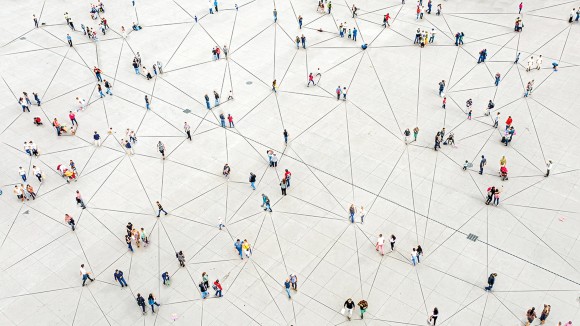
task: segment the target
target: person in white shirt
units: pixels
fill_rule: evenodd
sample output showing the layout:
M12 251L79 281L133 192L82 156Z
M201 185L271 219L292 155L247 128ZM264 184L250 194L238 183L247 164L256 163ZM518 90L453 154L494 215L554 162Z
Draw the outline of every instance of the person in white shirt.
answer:
M376 247L376 251L380 251L382 256L384 256L384 250L383 248L385 240L382 234L379 234L379 236L377 240Z
M363 206L361 206L359 212L360 217L361 221L361 224L364 224L365 211Z
M528 62L526 70L528 73L532 68L532 64L534 63L534 59L533 56L530 56L530 59L529 57Z
M81 264L80 271L80 275L82 276L82 280L83 280L82 286L85 286L85 283L88 278L92 283L95 279L89 276L90 272L87 272L84 267L84 264Z
M40 182L44 181L41 179L43 179L42 177L42 173L41 169L35 166L33 166L33 174L38 178L39 182Z
M27 178L26 175L26 171L21 167L19 167L19 174L24 182L26 182Z
M29 141L28 145L32 154L32 155L37 156L39 155L36 144L34 143L32 142L34 141Z
M32 156L32 153L30 147L27 142L24 142L24 151L30 156Z
M541 54L536 60L536 69L539 70L541 69L542 59L543 61L542 56Z

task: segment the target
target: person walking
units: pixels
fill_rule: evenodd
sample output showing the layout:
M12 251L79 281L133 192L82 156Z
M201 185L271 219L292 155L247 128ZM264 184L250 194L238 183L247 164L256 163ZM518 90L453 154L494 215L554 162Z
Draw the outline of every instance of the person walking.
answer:
M439 84L439 95L441 98L444 91L445 85L445 80L442 80Z
M242 243L239 238L238 238L234 244L235 249L237 250L239 255L240 255L241 260L243 260L243 252Z
M553 166L553 162L551 160L548 160L547 164L546 162L546 172L545 177L548 177Z
M200 282L198 286L200 290L202 298L202 299L206 299L209 295L208 291L208 287L205 282Z
M435 325L434 326L436 325L436 321L438 317L439 312L437 307L435 307L432 313L432 314L427 321L429 325ZM433 323L431 324L431 321L433 321Z
M70 34L67 34L66 38L69 45L71 48L73 45L72 40L72 36L71 38Z
M519 7L518 5L519 10L518 14L519 13L520 15L523 8L523 2L520 2Z
M83 283L82 281L82 286L85 286L85 283L88 278L91 282L93 282L95 281L95 279L90 277L90 272L86 271L85 267L84 269L84 264L81 264L80 267L80 274L82 277Z
M497 206L499 205L500 195L500 189L498 188L496 188L493 196L493 203L496 207Z
M242 244L242 248L247 258L251 258L250 257L252 254L252 250L250 245L246 238L243 242Z
M312 73L309 73L307 87L309 87L310 83L312 83L314 87L316 84L314 82L314 77Z
M361 319L364 319L364 314L368 308L368 304L366 300L362 299L364 300L360 300L357 305L359 306L360 311L360 315Z
M405 144L408 144L408 137L409 137L411 133L408 127L404 132L404 140Z
M502 75L498 72L497 74L496 72L495 79L495 86L497 87L499 84L501 76Z
M291 299L290 289L291 285L290 279L288 278L287 278L284 283L285 290L287 294L289 299Z
M288 169L285 169L284 176L284 180L285 178L287 186L289 189L290 185L290 181L292 174Z
M106 94L108 94L112 96L113 94L111 90L112 87L110 83L106 80L104 80L104 85L106 89Z
M390 238L390 241L391 251L393 251L395 247L396 238L394 234L392 234Z
M232 114L228 114L227 118L228 122L230 128L234 128L235 126L233 120L233 116L230 115Z
M165 161L165 145L160 141L158 141L157 147L159 152L161 153L163 161L164 159Z
M385 240L382 234L378 234L380 235L378 236L375 248L376 248L376 251L380 252L382 256L383 255L384 257L384 244Z
M283 134L285 145L287 145L288 141L288 137L289 135L286 129L284 129Z
M349 321L351 320L352 314L355 307L355 305L354 301L350 298L346 300L343 306L342 313L344 316L345 314Z
M486 158L482 154L479 166L480 167L479 174L481 175L483 174L484 166L485 166L487 162Z
M526 315L527 323L526 321L526 326L530 326L533 321L534 321L537 316L535 311L535 307L533 307L527 311Z
M116 268L114 275L114 279L120 283L121 287L129 286L125 280L123 274L123 272L117 269Z
M145 300L141 295L142 294L138 293L137 294L136 300L139 307L140 305L141 309L142 307L143 315L146 315L146 311Z
M151 307L153 315L155 313L154 306L160 306L160 304L156 302L156 298L154 297L152 293L150 293L148 297L148 303Z
M185 267L185 257L182 251L180 251L176 253L176 258L177 258L180 265L180 267Z
M80 205L82 209L86 209L86 207L83 200L81 195L78 189L76 192L76 197L75 197L77 205Z
M160 213L163 212L166 214L164 215L168 215L168 214L163 208L160 202L158 201L156 201L156 204L158 208L158 213L157 217L160 217Z
M256 175L252 172L250 172L249 180L251 188L254 190L256 190L255 184L256 180Z
M214 100L215 98L214 106L219 106L220 102L220 97L218 93L214 90ZM219 54L218 57L219 59Z
M417 140L418 135L419 131L419 128L417 127L416 126L413 130L413 135L415 143Z
M66 223L71 226L73 232L74 230L75 232L75 222L73 218L68 214L65 214L65 223Z
M489 276L487 281L488 285L488 286L484 288L486 292L487 291L491 291L493 287L495 282L495 278L497 277L497 273L491 273Z
M26 182L27 178L26 173L26 171L21 167L20 166L18 172L23 181Z
M267 195L262 194L262 207L264 207L264 210L272 212L272 208L270 206L270 197L269 199Z
M171 282L170 280L170 276L168 272L167 271L163 273L162 272L161 278L162 276L163 284L169 286Z
M417 262L417 255L416 248L412 248L411 256L411 260L413 264L413 266L415 266Z
M147 95L145 95L145 105L147 110L150 110L150 101Z
M340 95L341 97L342 90L340 86L341 85L339 85L336 90L337 98L337 100L340 100Z
M281 191L282 195L285 196L287 195L286 191L287 189L287 185L286 180L287 179L283 178L280 183Z
M41 169L33 165L33 175L36 176L40 183L42 183L43 179L43 177Z
M186 132L187 138L188 139L191 141L192 140L191 135L191 130L190 132L191 128L190 126L186 121L184 124L184 131Z
M521 52L518 52L515 59L514 64L517 64L518 63L520 58Z
M225 119L225 117L223 113L220 113L219 117L220 119L220 124L222 128L226 128Z

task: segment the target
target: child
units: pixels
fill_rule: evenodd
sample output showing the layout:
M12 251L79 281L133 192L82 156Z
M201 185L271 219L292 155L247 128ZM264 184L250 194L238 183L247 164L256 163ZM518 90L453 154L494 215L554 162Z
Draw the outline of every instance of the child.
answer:
M468 115L468 120L471 120L472 116L472 110L469 110Z

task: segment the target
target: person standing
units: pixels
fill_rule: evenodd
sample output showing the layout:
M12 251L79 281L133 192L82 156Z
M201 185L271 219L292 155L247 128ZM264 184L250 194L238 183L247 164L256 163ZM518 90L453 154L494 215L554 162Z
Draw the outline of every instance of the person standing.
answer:
M91 282L93 282L95 281L95 279L90 277L90 272L86 271L84 267L84 264L81 264L80 269L80 275L82 276L82 280L83 280L82 286L85 286L85 283L88 278Z
M480 167L479 174L482 175L483 173L484 166L485 166L487 161L485 157L484 156L483 154L481 157L480 165L478 166Z
M145 95L145 105L147 110L150 110L150 101L147 95Z
M287 293L289 299L291 299L290 289L291 283L289 278L287 278L284 283L286 293Z
M33 15L33 19L35 27L36 28L40 27L39 26L39 24L38 20L34 14Z
M514 64L517 64L519 60L521 53L522 52L518 52L515 59Z
M190 129L191 129L190 125L186 122L184 124L184 131L185 131L187 135L187 139L192 140L191 135Z
M526 315L527 321L526 326L530 326L533 321L534 321L537 316L535 311L535 307L533 307L527 311Z
M391 251L393 251L395 247L396 238L394 234L392 234L390 238L390 241Z
M413 129L413 133L414 141L417 141L418 133L419 133L419 129L420 128L416 127Z
M207 109L209 110L211 108L208 94L205 94L204 97L206 104Z
M336 90L337 98L337 100L340 100L340 95L341 97L342 90L340 86L341 85L339 85Z
M223 227L225 227L223 220L221 217L219 217L218 222L218 227L220 231L221 231Z
M303 18L300 14L298 17L299 30L300 29L302 28L303 21Z
M274 23L278 22L277 21L277 17L278 13L276 8L273 9L273 13Z
M163 282L164 285L170 285L170 276L168 272L167 271L161 274Z
M256 190L255 184L256 180L256 175L252 172L250 172L250 174L249 181L252 189L255 190Z
M225 117L223 113L220 113L219 117L220 119L220 124L222 128L225 128L226 126L225 121Z
M121 287L123 287L128 286L128 285L125 280L123 274L123 272L117 269L116 268L114 275L114 279L120 283Z
M519 7L518 5L519 11L519 13L520 15L523 8L523 2L520 2Z
M501 76L502 75L498 72L497 74L496 72L495 79L495 86L497 87L499 84Z
M82 209L86 209L86 207L82 198L81 194L80 193L78 189L76 192L76 198L77 205L80 205Z
M500 114L500 112L497 112L494 122L494 123L493 127L496 128L498 127L499 120Z
M364 206L361 206L359 211L359 215L361 222L361 224L364 224L365 212Z
M354 217L356 212L356 206L355 208L354 204L351 204L350 208L349 206L349 216L351 223L352 223L356 222L354 221Z
M360 315L361 319L364 319L364 314L368 308L368 304L366 300L362 299L364 300L360 300L358 304L360 311Z
M443 93L445 86L445 80L442 80L439 84L439 96L441 97Z
M404 140L405 144L408 144L408 138L410 135L411 134L409 128L407 128L404 132Z
M287 169L285 169L284 176L285 181L286 179L286 184L289 189L290 186L290 181L292 173Z
M379 236L377 240L376 247L376 251L380 252L382 256L383 255L384 257L384 244L385 240L382 234L379 234Z
M168 214L163 208L160 202L158 201L156 201L156 205L158 206L158 213L157 217L160 217L160 213L163 212L166 214L164 215L168 215Z
M411 256L411 260L413 264L413 266L415 266L417 262L417 255L416 248L413 248L412 251Z
M217 280L213 283L213 288L216 292L215 295L216 297L220 297L224 296L222 294L223 289L221 283L220 284L219 279L215 279Z
M205 282L200 282L199 285L198 284L201 293L202 299L206 299L209 295L208 291L208 287Z
M545 176L546 177L548 177L550 173L550 171L552 168L553 164L551 160L549 160L546 164L546 168L547 170Z
M314 87L316 84L314 82L314 77L312 73L309 73L308 80L307 88L308 86L309 88L310 83L312 83Z
M243 260L242 241L241 243L240 239L237 239L235 243L234 244L235 249L237 250L239 255L240 255L241 260Z
M344 313L350 322L352 315L355 305L354 301L350 298L346 300L343 306L342 312Z
M177 258L180 265L180 267L185 267L185 257L182 251L180 251L176 253L176 258Z
M148 303L151 307L153 315L155 313L154 306L160 306L160 304L156 302L156 298L154 297L152 293L150 293L148 297Z
M136 300L139 307L140 306L142 308L143 314L144 316L146 313L145 299L140 295L142 294L138 293L137 294Z
M487 291L491 291L493 287L495 282L495 278L497 277L497 273L494 273L490 274L487 281L488 285L488 286L484 288L486 292Z
M106 94L108 94L112 96L113 94L111 90L111 86L112 87L110 83L106 80L104 80L104 85L106 89Z
M286 129L284 129L283 134L285 145L287 145L288 141L288 137L289 135Z
M287 179L283 178L280 183L281 191L282 195L284 196L288 195L286 194L287 186L286 180Z
M229 125L230 128L234 128L235 126L233 120L233 116L230 115L232 114L228 114L227 118Z
M442 108L445 109L446 109L446 104L447 100L446 97L443 97L442 104Z
M290 276L289 277L292 288L295 291L297 291L297 275L295 274L290 274Z
M160 140L157 145L158 150L161 154L162 155L162 159L165 160L165 146Z
M540 319L540 325L544 325L546 320L548 317L551 310L551 306L546 304L544 304L544 306L543 310L539 319Z
M419 244L416 249L416 254L417 262L420 263L420 256L424 255L423 254L423 251L421 246Z
M72 38L68 33L66 37L66 38L69 45L71 47L73 46L72 39Z
M300 39L301 39L301 43L304 50L305 48L306 38L303 33Z
M214 97L215 101L214 106L219 106L220 102L220 97L218 93L214 90ZM219 56L218 54L218 58L219 60ZM219 49L218 47L217 49Z
M435 326L436 325L436 321L438 317L439 312L437 307L435 307L432 314L427 321L430 326L432 320L433 322L432 326L433 325Z

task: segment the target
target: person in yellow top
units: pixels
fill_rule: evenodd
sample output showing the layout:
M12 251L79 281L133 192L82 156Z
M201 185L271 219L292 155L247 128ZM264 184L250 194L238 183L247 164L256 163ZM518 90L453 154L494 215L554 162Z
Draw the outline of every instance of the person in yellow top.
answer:
M249 258L251 256L252 252L251 247L249 243L245 238L242 245L242 249L243 249L246 256L247 257Z
M507 163L507 158L506 160L505 156L502 156L501 160L500 158L500 166L505 166Z

